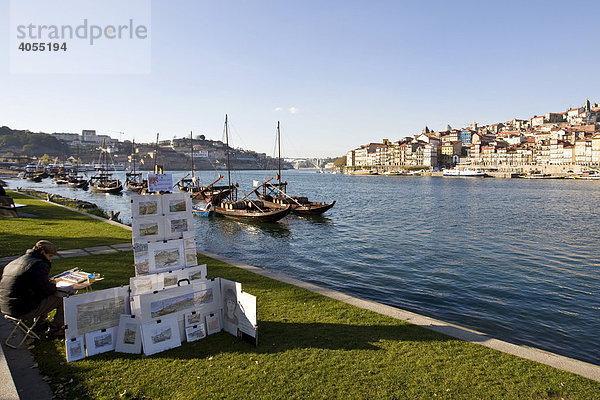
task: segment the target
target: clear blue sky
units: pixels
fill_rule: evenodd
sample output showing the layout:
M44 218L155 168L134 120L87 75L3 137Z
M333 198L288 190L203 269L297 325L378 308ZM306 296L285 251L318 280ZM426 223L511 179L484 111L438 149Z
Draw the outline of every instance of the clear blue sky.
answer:
M118 131L125 132L123 138L152 142L159 131L162 138L183 137L193 131L213 139L222 139L224 114L228 112L233 126L233 145L273 155L276 120L281 120L284 156L338 156L362 144L386 138L396 140L418 132L426 125L437 130L446 126L463 127L474 121L484 124L558 111L581 104L588 98L594 103L600 101L598 36L597 19L600 14L600 2L516 1L178 1L152 1L152 73L140 75L10 75L7 56L0 63L0 125L46 132L80 132L87 128L119 138ZM8 1L0 2L0 52L8 54Z

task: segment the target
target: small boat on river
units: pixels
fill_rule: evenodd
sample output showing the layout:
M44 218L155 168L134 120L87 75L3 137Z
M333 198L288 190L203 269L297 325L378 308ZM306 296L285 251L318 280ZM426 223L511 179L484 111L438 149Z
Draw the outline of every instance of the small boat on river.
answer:
M209 217L213 215L214 214L214 210L212 209L212 205L209 203L204 206L204 207L198 204L194 204L192 207L192 211L193 215L196 215L205 217Z
M227 114L225 120L225 130L227 154L228 187L232 189L227 197L214 206L214 210L217 215L247 222L276 222L288 215L291 210L291 205L284 208L280 207L272 207L259 200L252 200L248 197L259 189L257 188L245 195L242 199L238 200L238 193L239 187L231 184L229 152L228 125ZM269 182L272 178L265 182Z
M94 192L113 194L121 193L123 189L122 183L117 179L112 179L112 174L108 172L108 152L104 142L102 147L100 168L94 176L90 179L91 189Z
M484 172L476 170L466 169L461 170L459 169L452 168L450 169L443 169L443 176L447 176L470 177L485 177L487 176Z
M318 215L322 214L330 209L335 205L336 201L328 203L309 201L307 197L299 196L292 196L287 194L287 182L281 182L281 157L280 134L280 126L278 121L277 128L277 138L279 151L278 160L278 171L277 178L278 182L271 184L269 180L260 185L257 189L262 188L262 193L256 192L258 197L264 204L273 208L278 208L283 209L291 206L291 213L302 215Z
M127 190L140 194L148 187L148 181L142 178L142 172L136 172L135 146L135 140L133 140L132 145L132 171L126 173L126 182Z

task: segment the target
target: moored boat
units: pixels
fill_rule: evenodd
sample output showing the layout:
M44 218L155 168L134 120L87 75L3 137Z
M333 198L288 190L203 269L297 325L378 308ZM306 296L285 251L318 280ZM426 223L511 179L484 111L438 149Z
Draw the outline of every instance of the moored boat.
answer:
M270 207L283 209L291 206L291 212L295 214L306 215L318 215L322 214L330 209L335 205L336 201L328 203L309 201L307 197L297 196L291 196L287 194L287 182L281 182L281 157L280 134L280 126L278 121L277 128L277 138L279 151L278 158L278 166L277 183L271 184L269 180L257 187L262 189L262 193L256 192L258 198Z
M123 191L123 186L119 180L112 178L112 174L108 172L108 153L104 141L101 151L101 155L100 159L102 160L101 167L94 176L90 179L91 189L94 192L114 194L117 194Z
M213 207L211 204L207 204L203 207L197 204L196 204L192 206L192 211L193 215L196 215L205 217L209 217L213 215L214 213Z
M250 195L258 190L258 188L254 189L239 200L237 197L239 187L231 184L229 152L229 141L228 120L226 114L225 121L225 129L227 156L228 186L231 190L228 196L219 203L214 205L214 210L217 215L247 222L276 222L288 215L291 210L291 206L284 208L279 207L273 208L261 201L248 199Z
M138 194L143 192L148 186L148 181L142 178L142 172L136 172L135 146L135 140L133 140L132 145L132 165L133 167L132 171L126 173L126 184L128 191L136 192Z
M483 172L478 170L464 169L462 170L454 168L450 168L452 169L443 169L443 176L449 176L472 177L486 177L487 175Z

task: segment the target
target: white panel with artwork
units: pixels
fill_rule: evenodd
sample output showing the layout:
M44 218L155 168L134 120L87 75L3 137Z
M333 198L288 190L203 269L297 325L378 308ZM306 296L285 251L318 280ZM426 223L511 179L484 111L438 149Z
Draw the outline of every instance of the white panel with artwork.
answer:
M156 320L152 320L142 324L141 328L142 332L143 349L145 355L150 355L170 349L180 346L181 342L178 321L176 316L166 316Z
M204 313L215 312L219 312L221 307L221 299L219 279L208 281L194 281L189 285L179 286L153 293L144 294L134 297L134 301L139 309L139 316L143 322L173 314L179 316L183 322L184 313L199 310Z
M257 307L257 297L248 293L242 292L238 294L238 307L241 312L239 316L239 326L238 337L240 337L244 340L256 346L258 345Z
M84 336L78 336L70 339L66 339L65 344L66 356L67 362L71 362L85 358Z
M115 327L119 325L120 314L130 314L129 295L129 286L118 287L70 296L63 298L65 323L66 327L65 334L66 339L71 339L85 334L89 332Z
M179 193L163 194L162 197L163 204L162 207L164 216L177 216L184 217L188 215L191 216L192 214L192 205L190 193L184 192Z
M129 315L120 315L120 322L117 331L116 342L116 346L115 350L118 352L134 354L140 354L142 349L141 325L139 320L135 316Z
M185 267L185 257L183 244L184 244L182 239L178 240L173 240L148 243L149 267L149 272L154 273L178 269L184 267Z
M158 241L164 239L164 229L165 227L164 219L161 215L161 217L143 218L132 219L132 238L134 243L139 239L144 239L150 241Z
M117 327L113 327L90 332L85 334L86 351L87 356L91 356L102 353L114 350L115 349L116 339Z
M238 293L241 293L241 283L235 282L221 278L221 290L223 309L223 329L227 332L235 336L238 336L239 314L241 313L238 306Z
M162 199L160 195L133 195L131 198L132 207L131 209L132 215L132 219L146 218L153 217L160 217L163 215L162 206Z

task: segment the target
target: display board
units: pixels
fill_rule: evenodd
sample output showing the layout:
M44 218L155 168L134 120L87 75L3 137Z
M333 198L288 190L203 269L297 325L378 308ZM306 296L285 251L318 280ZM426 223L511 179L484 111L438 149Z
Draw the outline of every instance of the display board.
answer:
M148 173L148 192L169 192L173 190L172 175L170 174L152 174Z
M112 350L125 353L150 355L179 346L184 341L196 341L223 330L257 345L256 297L243 292L241 283L219 278L207 280L207 265L198 265L190 194L186 193L132 196L132 238L134 254L135 276L130 278L130 285L64 297L66 359L70 362Z
M129 286L122 286L124 287L113 288L65 297L63 300L66 329L65 330L65 337L67 340L81 336L94 331L116 327L119 325L120 314L130 314L129 295Z

